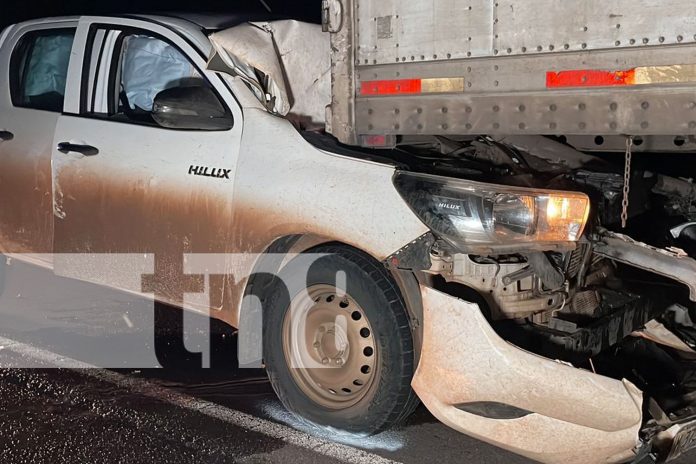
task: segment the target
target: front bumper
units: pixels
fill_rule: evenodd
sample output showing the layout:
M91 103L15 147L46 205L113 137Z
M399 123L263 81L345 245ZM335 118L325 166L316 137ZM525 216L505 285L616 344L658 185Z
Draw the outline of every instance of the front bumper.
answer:
M413 381L413 388L434 416L450 427L484 441L538 461L550 463L609 463L630 460L639 442L638 436L642 423L642 394L631 382L615 380L532 354L509 344L494 332L476 304L466 302L427 287L421 287L423 303L423 344L418 368Z

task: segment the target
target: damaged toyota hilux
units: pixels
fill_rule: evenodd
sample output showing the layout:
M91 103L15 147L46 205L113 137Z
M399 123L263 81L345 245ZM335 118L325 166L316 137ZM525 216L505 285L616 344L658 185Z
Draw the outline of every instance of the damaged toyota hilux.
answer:
M171 265L184 254L215 253L241 257L234 265L246 278L211 280L210 314L238 328L244 317L246 296L253 294L264 304L264 361L272 384L286 408L313 424L356 434L378 433L406 419L421 400L442 423L475 437L542 462L589 463L668 460L693 447L696 440L696 222L696 186L687 173L690 161L668 168L651 153L650 137L623 137L619 148L584 148L585 139L521 135L401 136L393 148L377 150L341 144L317 126L330 99L330 49L319 27L290 21L251 24L238 20L232 29L173 17L80 17L43 20L12 26L0 38L0 251L81 279L52 258L54 253L151 253ZM166 266L148 290L161 301L195 310L183 302L186 280ZM267 256L298 256L277 263L277 277L255 272ZM303 255L320 255L308 272L301 272Z

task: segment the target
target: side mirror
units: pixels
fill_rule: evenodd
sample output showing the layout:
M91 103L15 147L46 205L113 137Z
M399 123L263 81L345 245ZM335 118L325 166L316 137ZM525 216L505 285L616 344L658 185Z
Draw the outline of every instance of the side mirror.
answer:
M152 116L156 123L165 128L191 130L206 130L210 131L227 130L233 127L233 118L226 110L213 90L203 86L190 86L188 87L177 87L161 91L156 95L153 105Z

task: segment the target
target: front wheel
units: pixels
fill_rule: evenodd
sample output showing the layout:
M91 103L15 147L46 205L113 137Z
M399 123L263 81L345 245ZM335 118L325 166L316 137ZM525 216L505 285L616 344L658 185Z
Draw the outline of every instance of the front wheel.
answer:
M410 415L419 402L410 385L414 372L413 339L405 305L398 289L385 268L361 252L342 246L322 246L293 260L281 271L264 304L264 357L268 374L273 387L285 407L309 423L355 434L374 434L393 426Z

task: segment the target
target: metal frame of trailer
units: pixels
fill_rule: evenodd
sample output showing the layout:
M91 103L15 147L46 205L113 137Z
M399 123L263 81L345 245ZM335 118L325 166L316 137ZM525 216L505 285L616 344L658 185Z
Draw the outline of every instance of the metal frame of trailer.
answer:
M431 135L507 135L524 134L573 136L591 148L606 137L607 145L621 149L625 135L649 138L657 151L683 151L693 147L691 135L696 134L696 4L689 0L452 0L425 2L403 0L324 0L324 28L331 32L333 100L327 116L330 131L344 143L371 146L394 146L398 136Z

